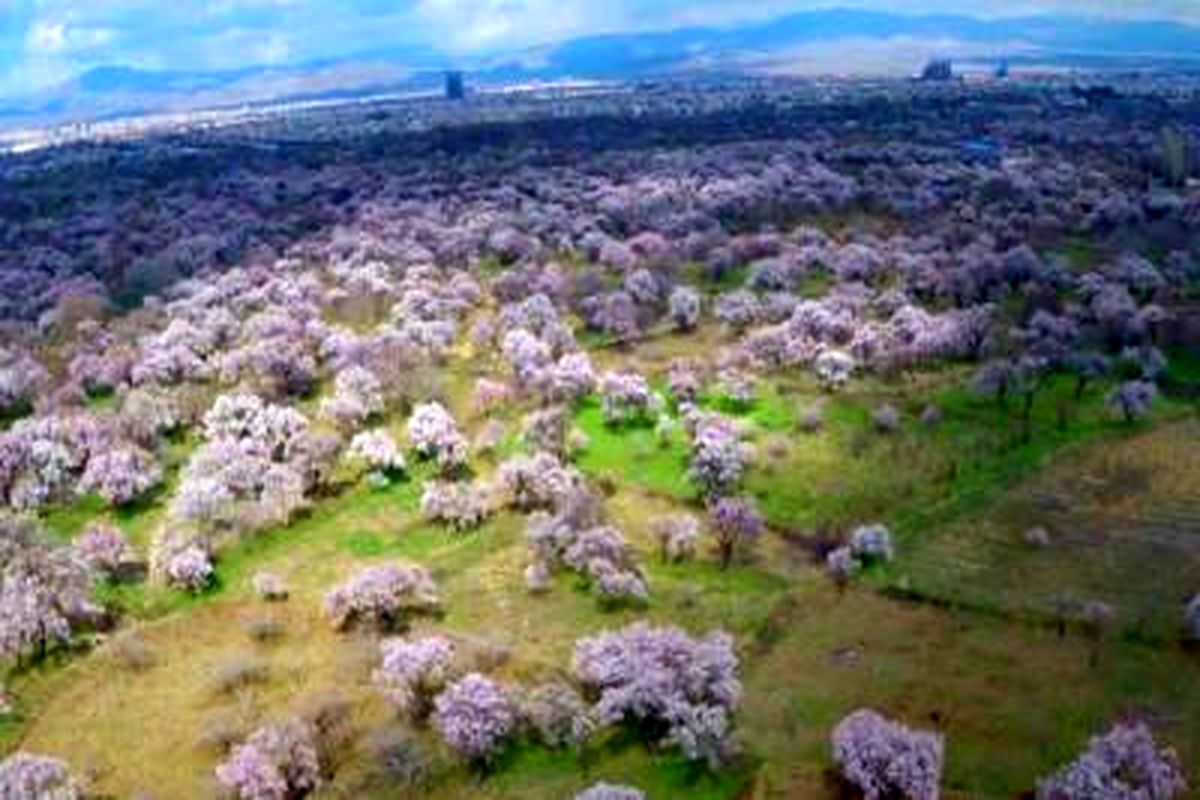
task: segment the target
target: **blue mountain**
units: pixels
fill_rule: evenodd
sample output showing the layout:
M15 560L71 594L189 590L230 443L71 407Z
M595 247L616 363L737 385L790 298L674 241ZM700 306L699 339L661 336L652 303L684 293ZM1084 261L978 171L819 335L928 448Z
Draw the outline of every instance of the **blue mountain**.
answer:
M295 99L294 87L305 80L275 81L279 77L311 79L312 90L301 90L306 98L334 97L436 86L438 71L448 66L466 69L474 81L493 82L562 78L635 79L699 69L729 71L743 69L745 56L783 58L795 48L847 39L884 41L902 37L911 41L952 42L986 49L1013 62L1121 68L1146 67L1200 70L1200 28L1181 23L1053 16L983 19L959 15L910 15L851 9L832 9L798 13L767 21L728 27L696 27L667 31L585 37L524 52L498 53L472 59L456 59L433 48L401 48L353 53L345 57L283 67L256 67L220 72L179 72L151 71L116 65L93 69L52 91L0 108L0 125L100 118L142 111Z

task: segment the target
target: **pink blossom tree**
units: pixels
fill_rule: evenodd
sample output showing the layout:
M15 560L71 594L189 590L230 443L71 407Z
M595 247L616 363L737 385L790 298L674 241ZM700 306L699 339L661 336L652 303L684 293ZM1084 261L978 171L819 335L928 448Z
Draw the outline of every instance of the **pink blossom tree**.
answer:
M404 628L412 616L434 612L440 608L440 599L437 586L427 570L417 565L396 562L365 568L327 593L324 603L324 613L336 629L343 630L353 625L361 625L386 631Z
M1037 800L1092 800L1096 798L1144 798L1148 800L1168 800L1185 795L1187 788L1175 750L1161 747L1156 744L1148 727L1144 723L1117 724L1104 735L1093 738L1078 759L1054 775L1039 782L1037 789Z
M518 722L516 705L505 690L498 684L478 673L470 673L451 685L434 700L433 723L448 745L465 758L474 763L487 763L498 755L509 737L515 732Z
M675 627L653 627L641 622L619 630L577 640L573 660L574 674L596 698L594 713L601 724L641 723L651 735L679 746L688 759L705 761L714 768L726 762L732 752L732 718L741 698L741 685L737 676L738 662L730 635L719 631L697 640Z
M285 721L258 729L243 743L234 747L228 759L215 768L218 780L241 800L291 800L308 796L321 785L320 767L315 734L310 726L298 720Z
M901 724L891 721L868 709L858 709L839 722L832 733L833 757L844 779L867 800L884 800L895 797L911 800L938 800L943 759L943 740L940 735L910 729Z

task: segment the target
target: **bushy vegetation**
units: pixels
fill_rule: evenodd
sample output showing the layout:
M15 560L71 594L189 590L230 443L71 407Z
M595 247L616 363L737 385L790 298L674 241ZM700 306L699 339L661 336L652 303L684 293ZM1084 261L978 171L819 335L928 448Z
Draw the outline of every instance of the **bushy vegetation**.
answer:
M851 83L818 102L809 84L783 81L758 94L683 86L509 108L501 121L400 133L407 112L385 104L368 125L381 139L349 137L336 117L306 116L290 135L305 155L289 161L220 130L196 134L204 153L172 140L128 143L141 158L91 159L83 148L0 162L0 301L0 746L0 796L201 795L219 786L235 797L372 796L605 798L859 795L863 797L1182 797L1200 751L1195 639L1200 638L1194 345L1185 334L1200 270L1200 194L1136 158L1164 120L1195 113L1167 96L1146 117L1078 106L1037 85L901 89L905 112L885 115ZM984 131L1010 158L968 161L956 143ZM945 103L969 100L974 113L947 115ZM101 177L87 193L54 188Z

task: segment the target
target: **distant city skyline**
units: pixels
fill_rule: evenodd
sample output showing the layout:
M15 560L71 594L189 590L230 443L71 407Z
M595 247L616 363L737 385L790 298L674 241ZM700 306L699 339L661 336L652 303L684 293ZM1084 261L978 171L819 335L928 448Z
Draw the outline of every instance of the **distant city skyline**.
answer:
M697 25L719 25L767 19L789 13L819 8L854 7L905 13L961 13L975 16L1061 14L1171 20L1200 25L1200 4L1192 0L1128 0L1119 3L1090 0L1027 0L1000 4L978 0L833 0L760 0L752 3L727 0L465 0L347 0L336 4L311 0L179 0L170 4L148 0L0 0L0 98L23 95L70 80L92 68L112 65L164 71L216 71L268 65L287 66L374 50L411 48L413 52L482 55L492 51L534 47L592 34L661 30Z

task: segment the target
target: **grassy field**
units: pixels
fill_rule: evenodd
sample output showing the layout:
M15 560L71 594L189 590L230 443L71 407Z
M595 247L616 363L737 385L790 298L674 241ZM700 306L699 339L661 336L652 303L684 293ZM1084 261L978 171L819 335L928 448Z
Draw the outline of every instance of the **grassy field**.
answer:
M127 614L122 633L91 650L59 655L12 680L20 714L0 726L0 745L64 756L109 796L216 797L216 749L202 740L217 729L241 733L333 692L350 702L355 739L393 720L369 681L379 650L372 639L334 633L319 614L328 587L363 565L401 558L429 566L443 589L445 616L420 622L417 629L447 632L504 683L529 683L568 673L575 638L641 618L678 624L696 633L723 626L737 639L745 694L738 722L742 755L729 771L714 776L614 731L581 755L518 742L485 779L456 764L429 730L416 731L435 760L434 778L411 797L564 798L597 779L635 784L652 798L833 797L827 735L839 718L862 704L947 735L947 798L1014 798L1076 753L1091 733L1125 714L1148 718L1194 774L1200 754L1200 663L1165 634L1173 595L1197 588L1199 553L1181 533L1165 557L1157 534L1130 527L1131 546L1120 524L1174 504L1183 533L1200 473L1194 456L1200 435L1193 404L1162 399L1154 423L1130 428L1110 418L1097 391L1075 404L1067 382L1052 383L1040 396L1027 433L1013 411L963 393L961 371L946 369L891 382L865 378L843 396L824 396L807 378L787 376L764 382L756 402L742 411L759 456L747 483L773 528L754 554L723 572L707 549L693 563L661 564L648 530L654 516L681 510L703 513L686 476L686 445L680 437L662 444L651 428L609 429L593 400L579 406L575 422L590 439L578 465L612 487L608 513L632 542L649 573L652 596L647 608L607 611L568 575L545 597L524 591L524 519L505 513L472 534L456 534L421 521L417 509L423 471L383 490L359 485L321 503L288 525L245 540L221 554L215 588L196 598L145 585L109 589L106 596ZM814 562L814 544L872 520L889 524L900 540L898 562L839 592ZM1062 594L1113 601L1123 614L1148 606L1162 611L1146 634L1090 637L1071 626L1060 636L1038 598ZM47 525L67 539L96 517L111 517L142 548L164 517L165 494L133 512L111 515L89 501L47 515ZM657 379L671 358L719 343L721 332L707 329L690 341L668 334L625 351L605 347L595 358L608 368L633 363ZM398 797L352 742L321 797ZM472 378L491 367L483 358L462 356L450 366L444 388L459 419L470 419L466 401ZM250 592L250 577L261 568L281 573L292 587L288 603L263 604ZM231 660L254 661L266 671L262 679L234 692L219 691L215 677ZM902 410L901 430L886 435L873 430L870 412L886 400ZM133 635L154 655L151 665L137 671L124 664L121 638ZM267 645L251 640L246 626L267 616L282 625L284 635ZM1021 546L1020 533L1035 523L1051 528L1052 544L1043 550ZM813 405L823 406L825 423L818 433L801 433L798 422ZM942 421L931 428L917 418L930 402L940 408ZM1075 541L1090 526L1109 532L1100 543Z

